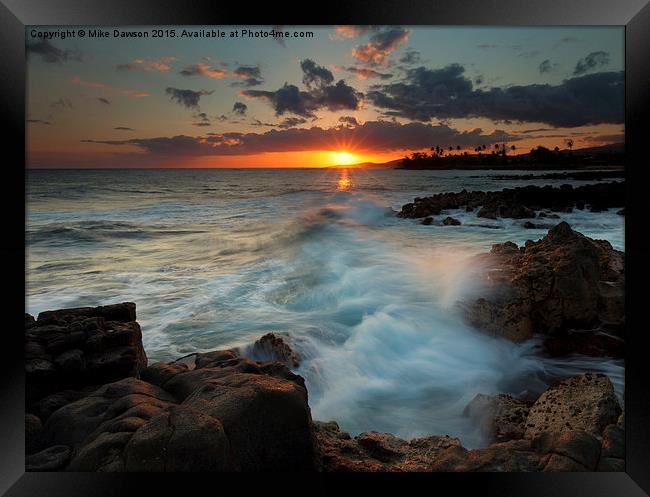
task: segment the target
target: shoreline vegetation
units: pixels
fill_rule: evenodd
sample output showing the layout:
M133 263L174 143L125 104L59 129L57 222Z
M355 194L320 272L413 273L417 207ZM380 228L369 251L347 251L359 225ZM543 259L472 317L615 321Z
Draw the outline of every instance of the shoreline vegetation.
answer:
M293 372L302 361L287 333L270 333L244 348L190 354L171 362L148 364L134 302L111 305L50 311L25 317L26 376L26 467L28 471L198 471L292 470L309 471L625 471L624 415L608 376L594 371L556 381L537 399L478 394L459 415L467 416L482 431L489 445L468 451L458 439L440 433L406 441L387 433L367 432L353 436L341 430L336 422L312 420L304 379ZM600 357L623 357L625 344L624 320L624 253L613 249L608 241L595 240L573 230L565 221L555 225L553 212L580 209L599 210L623 207L623 182L577 187L529 187L490 192L445 193L415 200L403 207L398 217L424 220L447 213L446 208L475 209L480 217L544 218L549 230L539 241L527 241L522 247L510 242L493 245L491 252L477 256L482 271L477 275L489 291L479 298L457 304L457 309L478 331L517 342L541 336L544 354L556 357L577 354ZM442 221L446 227L460 224Z
M496 143L491 149L484 145L475 148L473 153L461 150L460 146L444 148L439 146L431 147L430 152L416 152L404 157L394 165L396 169L431 170L459 169L464 170L482 170L486 169L505 170L552 170L583 169L587 170L602 169L622 169L625 162L625 154L623 146L619 144L572 150L573 142L567 139L569 148L562 150L558 147L551 149L541 146L534 147L527 153L516 153L516 145L509 146L505 143Z

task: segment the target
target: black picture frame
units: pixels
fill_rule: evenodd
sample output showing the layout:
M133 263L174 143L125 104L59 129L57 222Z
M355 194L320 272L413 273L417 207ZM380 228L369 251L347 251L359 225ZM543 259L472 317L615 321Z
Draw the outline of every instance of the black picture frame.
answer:
M11 497L24 495L71 496L126 496L146 488L147 493L166 494L182 492L200 492L202 487L213 493L225 492L225 482L233 483L248 491L278 490L282 493L340 491L353 480L401 491L419 488L439 492L441 483L458 495L470 490L483 495L565 497L632 497L650 494L650 372L643 341L645 332L646 282L650 280L649 263L650 239L645 218L647 149L644 124L650 120L650 6L646 0L506 0L359 0L325 4L278 2L256 4L169 0L0 0L0 88L1 115L6 123L3 144L3 190L1 199L5 221L0 251L5 267L5 317L3 321L0 400L0 493ZM253 25L321 25L346 24L457 25L625 25L626 115L626 289L627 341L625 410L626 414L626 473L570 473L524 474L520 473L383 475L279 475L256 477L173 474L160 475L73 473L25 473L23 328L20 306L24 305L25 269L25 25L144 25ZM296 478L319 481L297 483Z

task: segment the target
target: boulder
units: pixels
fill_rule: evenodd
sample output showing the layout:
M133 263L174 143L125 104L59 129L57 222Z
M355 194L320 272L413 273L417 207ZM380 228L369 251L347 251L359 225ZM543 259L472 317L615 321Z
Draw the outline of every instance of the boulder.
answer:
M448 226L456 226L461 225L461 222L459 220L449 216L447 216L442 222L443 225Z
M549 230L546 236L536 242L528 241L521 249L511 242L494 245L490 253L478 256L475 261L482 270L478 277L485 285L484 297L458 304L471 324L491 334L505 337L515 341L525 340L535 333L560 336L572 329L592 330L600 326L622 331L624 323L624 254L616 250L606 241L592 239L572 230L566 222L562 222Z
M541 432L533 439L533 447L544 456L540 461L540 470L545 471L595 471L600 457L600 443L596 437L587 432L579 430L572 430L561 432Z
M464 415L469 417L480 427L483 434L490 442L502 442L514 439L520 439L524 437L526 419L529 412L529 406L526 402L516 399L509 395L503 394L493 395L477 394L464 409Z
M126 471L149 472L176 471L222 471L228 468L229 442L222 425L218 419L187 406L175 406L154 417L136 431L126 446L124 453Z
M586 373L575 377L559 381L553 385L539 397L530 409L526 421L525 437L531 439L543 432L562 432L580 430L585 431L595 436L600 436L608 424L616 423L621 411L612 383L606 375L599 373Z
M244 471L257 470L314 470L315 451L312 433L311 418L306 389L300 383L262 374L240 373L236 372L225 376L204 379L203 384L183 401L184 406L190 407L220 420L230 443L231 466L235 469Z
M69 447L61 445L58 445L49 447L38 453L26 456L25 471L32 471L41 472L62 470L67 464L71 455L71 451Z
M25 361L27 405L30 406L44 397L63 390L77 390L90 386L118 380L127 377L137 377L148 361L142 344L141 330L135 319L135 303L124 303L107 306L65 309L40 313L37 321L26 320L25 337Z
M421 223L423 225L430 225L432 224L434 219L433 218L429 216L424 218Z
M245 353L249 357L255 360L277 362L285 365L290 368L297 368L300 364L300 356L291 348L280 334L274 333L267 333L255 342Z

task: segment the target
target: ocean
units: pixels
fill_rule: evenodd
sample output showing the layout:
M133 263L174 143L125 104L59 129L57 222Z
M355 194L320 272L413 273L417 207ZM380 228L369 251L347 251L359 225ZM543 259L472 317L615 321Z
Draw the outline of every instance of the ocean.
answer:
M26 312L35 315L44 310L135 301L149 362L168 361L190 353L248 345L266 332L286 332L303 360L295 372L305 377L313 419L337 421L343 430L356 434L374 429L407 438L430 434L458 436L467 448L485 445L482 435L461 412L476 393L540 394L553 379L589 370L607 372L621 398L624 390L623 360L572 356L554 360L540 356L538 339L516 344L484 335L464 324L453 304L477 291L469 258L507 240L520 244L543 237L546 229L524 229L520 219L485 220L464 211L448 211L462 226L422 226L417 220L398 219L394 213L416 197L458 190L492 190L534 184L589 184L595 181L499 179L503 171L418 171L367 169L164 169L156 170L30 170L27 174L26 263ZM616 249L624 250L624 218L613 209L598 213L578 210L560 217L586 236L609 240Z

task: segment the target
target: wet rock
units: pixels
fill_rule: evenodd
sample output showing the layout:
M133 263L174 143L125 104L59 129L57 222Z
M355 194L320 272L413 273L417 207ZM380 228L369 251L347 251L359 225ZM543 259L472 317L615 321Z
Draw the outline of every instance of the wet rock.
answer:
M526 419L529 412L529 406L526 402L516 399L509 395L501 394L492 396L478 393L465 408L464 415L470 417L474 423L481 427L481 431L490 442L502 442L514 439L520 439L524 437Z
M606 241L592 239L572 230L566 222L562 222L549 230L546 236L536 242L529 241L520 249L512 242L494 245L490 253L476 257L476 262L483 270L477 277L484 283L486 297L459 304L471 324L489 333L518 341L530 338L533 333L560 336L572 329L592 330L599 326L607 326L612 329L622 329L624 322L624 254L616 250Z
M82 318L98 317L102 318L106 321L131 322L136 320L136 307L135 303L127 302L123 303L94 307L71 308L52 311L46 311L39 314L38 319L41 323L58 322L71 322L78 321Z
M229 440L232 467L238 470L309 470L315 467L315 449L313 440L310 411L307 402L307 390L297 382L268 376L262 374L234 373L226 376L209 379L183 401L183 405L190 407L220 420Z
M135 319L135 303L125 303L107 306L68 309L42 312L36 322L27 319L25 331L25 366L27 385L26 390L28 407L47 395L64 390L75 390L128 377L137 377L148 361L142 345L141 329Z
M26 471L34 471L41 472L62 470L66 466L70 458L71 452L69 447L61 445L53 446L35 454L29 455L26 458L26 463L25 467Z
M44 425L43 434L44 439L49 445L61 444L76 448L87 443L105 431L115 432L120 425L122 430L128 425L135 430L139 421L126 418L139 418L145 421L175 403L175 399L167 392L151 384L132 378L126 378L117 382L105 385L89 395L81 399L63 406L50 415Z
M544 342L544 347L547 353L554 357L565 356L571 354L577 354L595 357L600 357L607 356L617 358L623 358L625 355L625 342L622 338L606 333L582 332L567 332L567 334L560 336L547 338Z
M148 472L175 471L222 471L228 468L229 443L221 422L217 419L186 406L177 406L161 413L138 429L128 443L124 452L126 471Z
M621 408L615 395L612 383L606 375L598 373L585 373L585 374L557 382L541 395L530 409L526 422L525 438L533 438L543 432L563 432L579 430L585 431L595 436L600 436L606 426L616 422L621 412Z
M300 357L287 343L281 335L274 333L267 333L255 342L245 354L256 360L278 362L285 365L290 368L297 368L300 364Z
M461 222L458 220L452 217L448 216L442 222L443 225L448 226L456 226L461 225Z
M551 213L543 211L537 214L537 217L541 218L556 219L561 219L559 218L561 217L554 213Z
M404 205L397 216L404 218L422 218L438 215L444 210L463 208L469 211L479 208L476 216L490 219L505 218L535 218L535 210L547 209L558 212L571 212L574 207L583 208L588 204L593 209L603 209L623 206L625 197L625 186L623 182L612 182L586 185L575 188L567 184L559 187L547 186L540 187L534 185L489 192L476 191L446 192L427 197L417 198L413 202Z
M426 217L422 220L421 224L426 225L431 225L433 222L433 218L431 217Z
M597 438L591 434L584 431L574 430L562 432L541 432L533 439L533 447L544 456L540 461L542 471L595 471L600 457L600 444Z
M548 224L537 223L533 223L529 221L526 221L522 226L526 229L547 229L552 228L552 225Z

